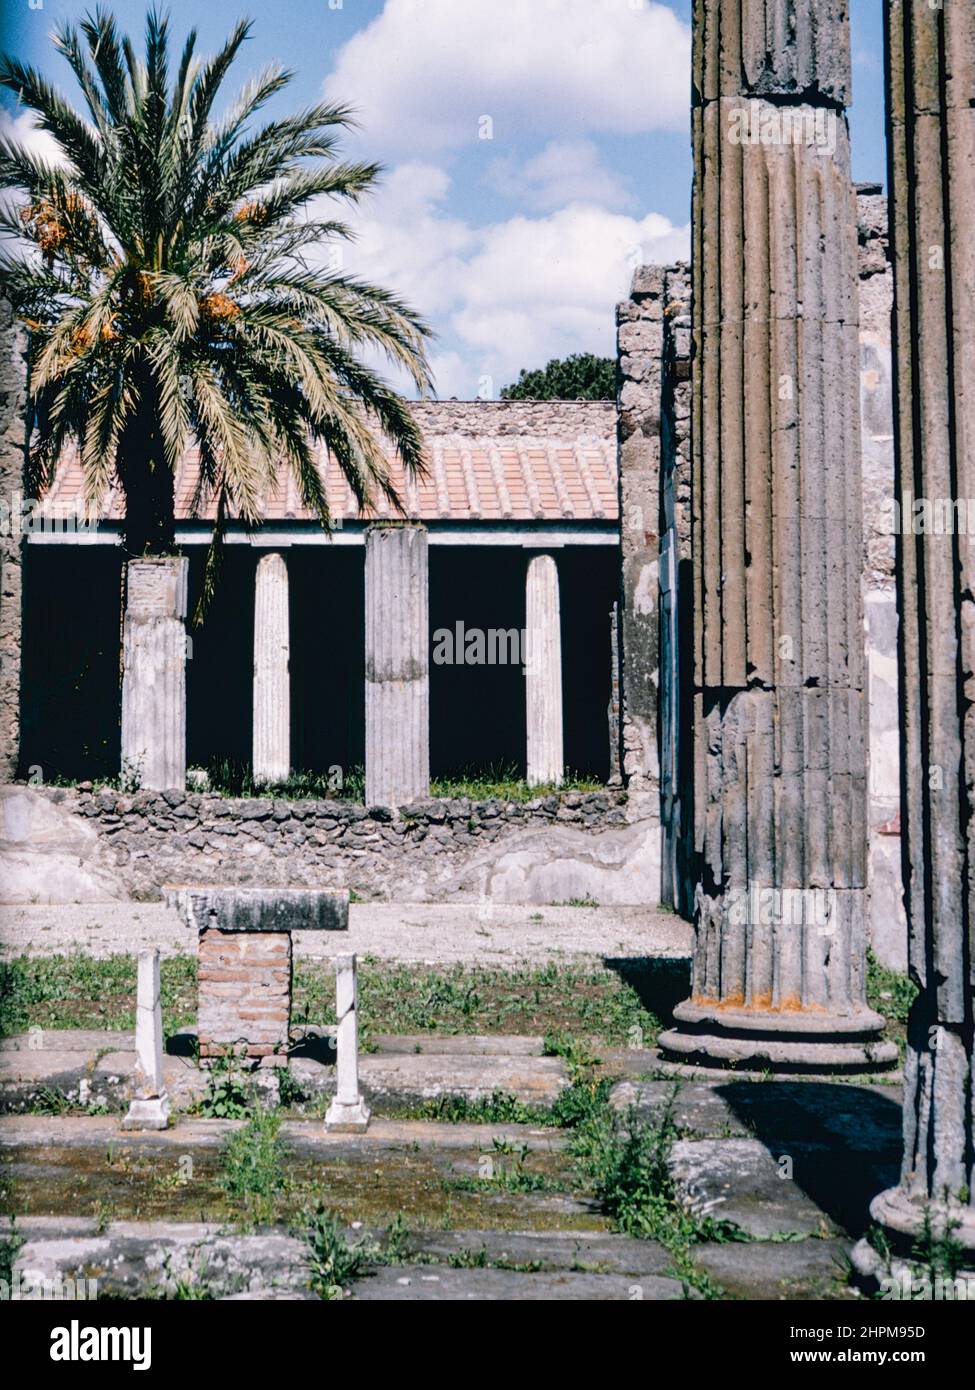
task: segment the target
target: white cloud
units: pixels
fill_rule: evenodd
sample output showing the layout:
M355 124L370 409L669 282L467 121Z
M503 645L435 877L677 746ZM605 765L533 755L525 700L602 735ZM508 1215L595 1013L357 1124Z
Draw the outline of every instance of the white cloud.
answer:
M488 169L487 182L505 197L521 200L522 204L532 210L548 211L578 201L593 202L607 208L619 209L631 207L635 200L624 179L603 165L600 153L594 141L580 140L550 141L537 155L523 163L504 157L497 158Z
M342 48L324 88L327 98L348 101L357 109L367 140L381 149L423 155L451 150L479 139L480 118L490 116L498 144L529 132L541 138L595 132L630 134L686 128L689 108L690 31L668 7L653 0L387 0L383 12Z
M490 378L492 396L522 369L544 365L549 358L579 351L614 354L614 304L625 294L634 267L641 262L670 262L688 254L689 233L655 212L639 218L580 201L542 216L519 215L478 229L443 211L451 187L444 171L428 164L412 163L396 168L385 186L358 215L359 241L345 253L348 269L402 293L423 316L435 319L444 341L434 347L433 363L440 395L476 396L485 376Z
M24 147L31 153L57 166L65 165L67 161L64 151L56 139L48 132L36 125L33 113L26 111L14 118L6 108L0 107L0 135Z

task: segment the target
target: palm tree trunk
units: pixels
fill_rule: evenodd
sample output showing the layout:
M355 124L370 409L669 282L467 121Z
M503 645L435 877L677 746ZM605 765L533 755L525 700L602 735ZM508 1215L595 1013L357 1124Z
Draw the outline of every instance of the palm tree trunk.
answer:
M134 415L123 430L119 441L117 470L126 500L124 543L130 557L173 554L176 548L175 539L174 478L167 464L159 422L158 393L150 374L146 372L141 383L140 402Z

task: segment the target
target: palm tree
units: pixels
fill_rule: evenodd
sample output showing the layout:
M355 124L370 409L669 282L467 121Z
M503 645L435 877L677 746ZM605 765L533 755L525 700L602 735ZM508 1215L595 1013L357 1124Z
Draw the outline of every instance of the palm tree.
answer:
M79 444L88 505L96 507L115 475L126 503L125 546L130 556L165 555L175 551L174 475L189 438L196 439L201 461L198 500L216 498L215 542L230 512L255 525L280 463L292 469L304 501L328 529L331 520L315 454L318 441L328 446L362 506L379 490L397 505L378 431L394 442L410 474L421 470L421 438L407 405L360 356L377 353L406 372L422 393L431 385L425 354L426 325L394 294L328 267L322 251L351 236L350 228L330 215L331 199L357 200L376 183L378 165L340 161L336 137L353 123L347 107L325 103L254 129L251 118L290 81L291 74L273 65L248 84L219 120L213 111L227 73L251 26L240 22L218 55L201 62L191 32L170 82L168 21L153 11L147 15L144 60L100 10L53 36L81 88L88 114L85 118L35 70L10 57L0 58L0 81L59 143L67 163L52 163L12 139L0 139L0 186L15 193L0 211L6 246L0 254L0 289L29 328L30 389L34 411L30 466L35 487L48 486L67 441Z

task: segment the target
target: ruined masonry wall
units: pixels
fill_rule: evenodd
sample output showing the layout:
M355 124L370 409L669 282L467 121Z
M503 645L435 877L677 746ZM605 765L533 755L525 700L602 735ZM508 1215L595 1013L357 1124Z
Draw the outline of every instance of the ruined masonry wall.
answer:
M651 903L655 826L624 791L568 792L519 803L461 798L423 801L392 810L337 801L240 799L177 791L121 793L106 789L17 788L22 828L8 850L23 859L34 846L31 872L5 874L6 902L36 902L40 860L65 838L58 826L77 827L76 839L85 859L84 880L65 863L54 901L96 900L114 896L158 900L163 885L208 884L349 888L365 899L413 902L455 900L551 904L589 897L603 905Z

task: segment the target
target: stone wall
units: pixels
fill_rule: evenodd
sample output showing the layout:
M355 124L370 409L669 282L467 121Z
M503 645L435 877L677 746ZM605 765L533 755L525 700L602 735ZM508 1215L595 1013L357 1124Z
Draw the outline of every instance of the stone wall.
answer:
M413 402L410 408L425 436L452 435L475 437L486 435L519 435L539 437L549 436L575 438L592 437L601 441L613 436L615 424L615 405L613 401L490 401L477 399Z
M23 492L25 452L26 375L24 335L14 322L10 303L0 299L0 498L7 508L7 520L0 534L0 780L8 780L15 775L19 758L22 583L22 558L23 540L18 517L13 517L16 495Z
M521 803L460 798L418 802L395 811L336 801L233 799L198 793L94 790L83 788L6 788L0 856L0 902L94 901L115 898L159 899L163 885L220 884L349 888L365 899L421 902L451 899L478 902L553 904L589 897L603 905L653 904L652 885L657 869L656 821L645 818L625 791L567 792ZM56 884L57 897L47 896L46 883Z

